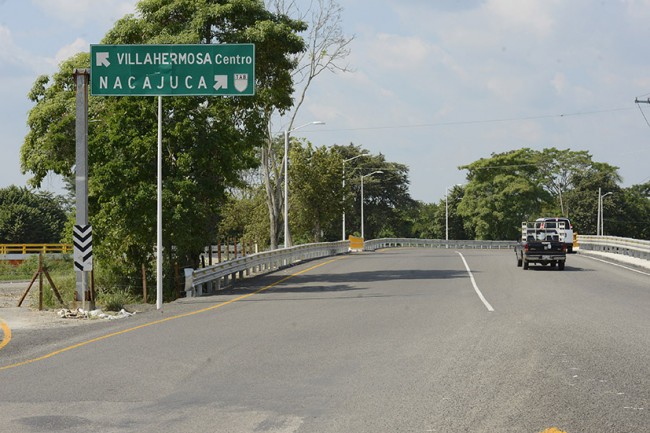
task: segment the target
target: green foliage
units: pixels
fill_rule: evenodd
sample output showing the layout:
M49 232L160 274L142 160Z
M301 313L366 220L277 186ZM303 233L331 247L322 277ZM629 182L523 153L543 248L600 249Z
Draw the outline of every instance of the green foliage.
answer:
M291 163L289 171L290 191L289 197L290 203L289 217L294 243L306 243L319 242L323 240L336 240L340 238L340 225L336 224L342 215L342 157L335 149L324 147L314 148L310 142L304 146L294 145L291 150L289 159Z
M138 303L138 299L130 292L125 290L116 290L118 291L104 292L99 292L96 302L96 306L108 311L119 311L123 309L128 305Z
M650 240L650 182L646 182L645 184L635 185L623 191L623 211L625 216L624 225L621 229L620 236L628 237L637 239ZM611 225L609 221L608 214L605 214L605 223ZM607 232L610 226L605 226Z
M48 192L34 192L15 186L0 189L0 243L59 243L62 237L62 233L66 220L66 204L63 198Z
M74 300L75 286L75 278L73 270L73 263L71 257L58 258L54 259L44 257L43 265L47 270L57 289L66 303L70 303ZM38 269L38 256L33 256L16 266L5 262L0 262L0 281L30 281L34 276ZM43 275L43 302L44 308L56 308L61 306L54 294L47 278ZM29 305L34 308L38 308L38 278L31 287L28 297L23 305Z
M18 265L14 265L7 262L0 262L0 280L5 281L11 281L30 280L34 275L38 268L38 256L32 256L32 257ZM59 272L68 268L72 269L72 262L69 260L47 260L46 263L51 272Z
M549 192L545 190L541 181L543 175L539 168L539 154L531 149L526 148L494 155L488 159L482 159L461 168L469 171L467 176L468 182L464 189L464 196L458 208L458 214L464 218L467 229L475 233L478 239L498 240L516 238L521 222L539 214L544 203L548 203L552 198Z
M498 154L462 167L468 171L468 182L464 190L464 195L457 212L463 219L467 234L475 233L477 239L514 239L517 235L520 222L543 216L566 216L571 219L576 233L591 234L596 233L598 193L600 188L602 194L612 192L603 201L605 233L617 236L647 239L650 220L649 203L649 185L640 185L625 189L618 185L621 181L617 168L606 163L593 162L587 151L558 150L554 148L538 151L525 148Z
M134 295L130 285L122 285L124 280L116 277L113 273L107 272L105 268L95 266L94 277L97 296L96 305L106 310L113 311L118 311L128 304L133 304L143 301ZM58 259L52 259L44 258L44 266L52 279L66 306L73 307L78 304L75 300L76 290L76 276L71 256ZM38 268L38 257L34 256L17 266L0 263L0 280L26 281L32 279ZM43 307L47 309L54 309L62 307L44 275L43 280ZM30 289L28 301L31 307L38 308L38 279Z
M231 194L222 209L222 219L219 225L219 232L221 236L232 237L246 241L252 241L257 244L259 248L263 250L269 247L269 238L268 210L266 205L264 192L261 187L255 188L247 188L238 189L239 198Z
M418 202L417 209L417 213L414 219L413 228L413 237L424 239L440 239L444 237L444 221L442 229L439 223L440 205L433 203L428 203ZM444 219L444 202L442 211Z
M455 185L448 190L448 196L446 201L444 197L438 204L429 204L419 203L417 219L414 225L414 237L430 239L446 239L448 230L449 239L473 239L473 234L469 234L463 218L458 212L458 207L464 195L464 188L460 185Z
M599 187L601 194L613 193L603 198L604 230L605 234L640 239L650 239L650 183L633 186L629 188L622 188L618 185L620 178L616 171L616 167L603 163L595 163L586 170L575 172L571 179L574 188L567 193L567 200L573 203L571 216L575 231L584 234L595 234L597 225L597 211Z
M364 234L367 239L376 238L379 233L392 233L396 236L407 237L411 235L413 230L413 216L418 203L411 198L409 192L408 167L402 164L386 161L385 156L381 154L373 155L359 147L352 144L346 146L332 146L345 159L356 158L346 163L346 187L344 193L344 207L346 214L346 232L360 234L361 221L360 216L361 176L364 176ZM335 223L336 228L333 232L332 239L341 239L341 226ZM369 176L365 176L375 171L383 172ZM361 153L366 155L357 158Z
M573 174L589 169L592 163L590 154L586 151L559 150L555 148L543 149L538 155L538 168L541 176L540 181L543 188L550 194L553 199L543 205L548 208L543 210L544 215L549 215L568 216L571 211L571 203L566 200L565 196L567 191L571 191L572 183L571 178Z
M50 285L46 278L44 278L43 293L43 307L46 309L55 309L65 307L75 307L76 280L72 263L69 263L69 267L65 269L53 269L48 266L48 271L56 287L64 302L63 307L59 302ZM30 292L30 305L33 309L38 307L38 283L35 283Z

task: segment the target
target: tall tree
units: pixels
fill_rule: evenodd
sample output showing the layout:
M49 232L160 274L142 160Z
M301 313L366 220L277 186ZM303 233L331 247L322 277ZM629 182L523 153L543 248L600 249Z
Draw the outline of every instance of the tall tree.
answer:
M606 214L612 216L614 209L611 205L613 199L620 203L622 199L619 185L621 178L617 171L617 168L606 163L593 162L587 169L576 171L571 174L571 183L573 187L566 195L569 202L573 204L570 216L575 232L585 234L596 234L597 224L599 187L602 195L611 191L613 196L607 198L603 203Z
M339 228L340 217L342 213L341 190L342 168L342 157L336 150L324 146L315 148L310 142L303 146L293 146L291 153L290 199L292 203L290 207L290 222L293 226L294 237L298 243L311 242L320 242L324 238L331 241L339 238L338 232L332 237L334 230Z
M310 2L307 10L301 10L296 1L278 0L267 0L270 9L276 11L279 16L295 16L307 24L304 34L306 49L292 56L293 67L290 73L296 85L296 102L290 110L280 108L268 113L268 133L266 145L261 148L261 157L269 214L270 235L271 248L277 248L280 231L280 217L282 213L283 201L284 162L282 149L277 136L273 132L273 120L277 115L288 118L283 129L289 132L294 126L294 122L310 88L316 78L325 71L336 72L345 72L350 69L345 62L350 52L349 46L353 39L344 35L342 31L342 7L334 0L321 0ZM283 234L290 239L290 233Z
M497 154L492 154L492 158L484 158L460 168L468 171L464 196L458 208L458 214L464 218L467 230L475 233L477 238L493 240L506 239L514 239L518 232L521 222L539 214L544 203L548 203L551 199L550 193L544 189L538 162L538 153L528 148Z
M550 193L559 209L559 213L554 211L553 214L564 216L570 215L570 209L564 196L571 187L571 177L573 173L585 170L589 167L592 161L591 156L588 151L583 151L559 150L555 148L551 148L542 150L539 156L539 167L542 177L543 187Z
M267 249L269 241L267 212L265 196L263 189L258 183L257 185L240 188L230 194L226 204L222 210L222 217L219 232L222 237L233 237L247 241L252 241L261 249Z
M219 217L219 210L226 197L226 188L240 183L239 172L257 165L256 150L263 143L269 113L291 107L293 55L302 51L305 45L298 33L304 29L304 23L268 11L261 0L142 0L137 4L138 15L128 15L118 21L101 42L108 44L130 44L173 43L177 44L252 43L256 45L256 93L254 97L231 98L209 97L165 97L163 105L163 198L164 240L169 259L179 260L181 266L195 266L204 245L212 240ZM94 225L98 246L95 253L126 275L139 272L141 264L149 264L155 242L156 103L153 97L90 97L89 162L89 192L90 222ZM34 174L33 182L38 185L49 170L65 175L69 173L74 162L74 100L72 68L89 66L89 55L81 54L63 63L51 86L47 77L39 77L29 97L36 103L30 114L30 130L22 150L23 169Z
M417 207L417 211L414 219L412 237L424 239L440 239L442 236L442 230L444 230L439 223L440 206L435 203L430 203L418 202Z
M624 190L623 193L624 213L623 226L618 234L620 236L646 240L650 240L650 181L643 184L633 186Z
M409 193L408 167L402 164L386 161L384 154L369 155L356 160L356 170L347 176L354 201L352 209L347 218L349 227L360 230L361 224L361 217L360 213L361 205L361 179L363 175L364 191L363 203L364 209L364 236L368 239L379 237L392 237L396 236L403 237L409 236L412 231L412 221L407 217L418 204L411 197ZM382 171L374 175L367 176L374 171Z

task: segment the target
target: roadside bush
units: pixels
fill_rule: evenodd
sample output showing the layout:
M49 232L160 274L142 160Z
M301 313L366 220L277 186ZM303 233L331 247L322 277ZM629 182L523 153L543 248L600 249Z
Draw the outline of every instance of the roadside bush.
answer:
M119 311L129 304L133 304L139 301L134 296L126 291L122 290L111 292L106 292L98 293L98 298L96 301L97 306L107 311Z

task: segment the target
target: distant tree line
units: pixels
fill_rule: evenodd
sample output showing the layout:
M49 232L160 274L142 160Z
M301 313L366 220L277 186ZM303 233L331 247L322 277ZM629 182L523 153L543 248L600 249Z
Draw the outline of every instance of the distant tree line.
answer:
M603 200L605 234L642 239L650 239L650 183L624 188L619 186L622 179L618 173L618 168L606 163L595 162L587 151L560 150L553 148L537 151L527 148L492 155L459 168L467 171L467 183L463 188L463 196L455 210L467 234L476 239L516 239L520 222L544 216L565 216L571 219L575 231L584 234L596 234L598 194L612 193Z
M12 186L0 189L0 244L47 243L60 243L67 218L67 204L63 198L46 191L33 192L23 187Z

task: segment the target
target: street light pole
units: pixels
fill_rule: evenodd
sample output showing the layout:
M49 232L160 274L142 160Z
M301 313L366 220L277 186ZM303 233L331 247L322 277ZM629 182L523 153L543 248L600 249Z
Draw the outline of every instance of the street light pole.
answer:
M375 174L380 174L384 172L380 170L378 170L370 173L366 175L361 175L360 179L361 183L361 238L365 240L364 229L364 178L367 177L371 176Z
M284 134L284 248L288 248L290 242L289 241L290 233L289 235L288 212L288 160L289 138L290 133L307 126L314 125L324 125L325 123L321 121L313 121L291 129L285 129Z
M448 209L448 197L449 189L453 187L453 186L451 186L446 188L445 201L446 218L445 229L445 240L447 241L449 240L449 236ZM461 184L455 184L454 186L461 186Z
M601 213L601 189L599 186L598 191L597 212L597 219L596 236L600 235L600 231Z
M345 187L346 183L345 168L345 163L351 161L355 159L363 156L367 156L367 153L363 153L347 159L342 160L343 173L342 184L343 197L345 197ZM342 217L342 240L345 241L346 239L346 232L345 227L346 223L345 216L345 208L343 208Z
M610 192L603 194L600 198L600 235L603 236L604 234L604 200L603 200L606 196L614 194L612 193L614 192Z

